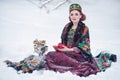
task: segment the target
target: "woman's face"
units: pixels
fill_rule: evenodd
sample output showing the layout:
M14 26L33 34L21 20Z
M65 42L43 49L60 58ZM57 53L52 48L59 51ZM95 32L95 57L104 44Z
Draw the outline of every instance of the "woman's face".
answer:
M75 10L73 10L71 11L69 16L71 21L74 23L78 23L80 19L82 16L79 11Z

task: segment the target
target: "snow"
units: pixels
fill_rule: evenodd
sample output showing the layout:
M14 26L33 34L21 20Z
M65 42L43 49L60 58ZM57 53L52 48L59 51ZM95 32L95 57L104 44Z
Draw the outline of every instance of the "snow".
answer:
M56 72L43 70L39 71L35 71L31 74L17 74L16 71L11 68L8 68L5 63L3 63L4 60L9 59L13 61L19 61L31 54L36 54L34 53L33 52L33 46L32 42L37 38L38 39L45 39L47 43L48 47L48 51L50 51L54 50L51 46L60 42L60 37L62 30L64 26L69 20L68 18L69 12L68 8L69 8L68 2L57 9L58 10L50 11L48 14L45 9L41 9L27 1L28 0L0 0L0 52L0 80L9 80L7 79L14 80L94 80L118 80L120 77L119 75L120 71L120 59L119 61L120 53L120 36L119 38L120 30L120 14L120 1L118 0L111 0L107 1L103 0L75 0L76 3L78 1L81 5L83 9L83 11L86 15L87 17L87 21L86 19L85 24L89 27L91 44L91 50L94 56L98 54L101 51L106 50L117 55L118 58L117 63L113 63L111 68L110 68L104 72L98 73L97 75L93 75L86 77L81 77L74 75L69 72L63 73ZM70 0L71 3L74 3L74 0Z

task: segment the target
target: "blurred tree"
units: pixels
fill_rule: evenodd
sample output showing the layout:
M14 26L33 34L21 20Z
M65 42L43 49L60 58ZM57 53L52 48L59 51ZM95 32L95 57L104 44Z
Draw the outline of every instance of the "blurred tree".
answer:
M26 0L28 1L36 6L41 9L44 8L47 12L48 13L51 11L55 10L62 6L63 5L67 4L68 2L68 4L72 2L72 0ZM78 0L77 0L76 1L80 1ZM74 0L74 1L75 1L75 0Z

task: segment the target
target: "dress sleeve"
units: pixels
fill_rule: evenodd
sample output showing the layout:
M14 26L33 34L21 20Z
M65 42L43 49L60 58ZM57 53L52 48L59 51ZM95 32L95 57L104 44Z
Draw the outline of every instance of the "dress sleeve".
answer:
M84 31L81 38L79 43L78 44L78 48L84 52L86 54L91 55L90 48L90 44L89 35L89 31L88 27L85 26Z

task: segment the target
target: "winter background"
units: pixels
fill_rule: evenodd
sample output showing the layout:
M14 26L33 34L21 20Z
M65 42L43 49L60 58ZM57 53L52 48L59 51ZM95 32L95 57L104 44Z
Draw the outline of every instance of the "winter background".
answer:
M0 0L0 80L9 80L7 79L14 80L119 80L120 78L119 74L120 72L120 19L120 1L118 0L44 0L50 2L46 5L42 5L44 4L37 2L40 1L45 1L43 0ZM33 43L32 43L35 39L39 39L39 40L43 39L46 40L46 44L50 47L48 47L48 51L50 51L55 50L51 47L59 42L60 42L60 37L62 30L65 25L65 24L69 22L68 15L69 17L69 5L72 3L76 3L76 2L80 4L82 6L83 12L84 13L86 14L87 18L84 22L89 28L90 33L91 47L91 51L94 56L95 56L101 51L106 50L112 53L116 54L118 59L116 63L113 63L111 68L107 69L105 72L101 72L96 75L91 75L87 77L81 77L74 75L69 72L63 73L56 72L43 70L39 71L35 71L31 74L25 73L27 74L17 74L16 71L11 68L10 67L9 69L3 61L7 59L14 61L19 61L32 54L36 54L37 53L33 53Z

